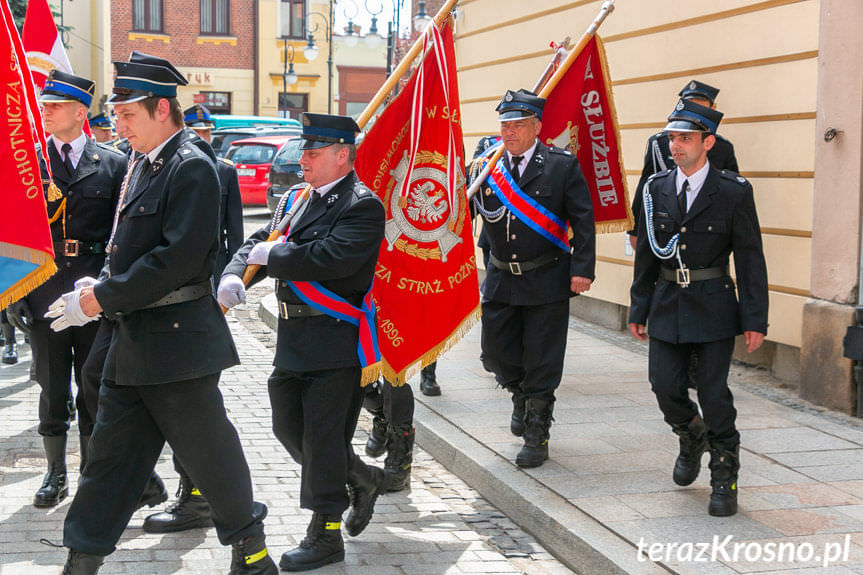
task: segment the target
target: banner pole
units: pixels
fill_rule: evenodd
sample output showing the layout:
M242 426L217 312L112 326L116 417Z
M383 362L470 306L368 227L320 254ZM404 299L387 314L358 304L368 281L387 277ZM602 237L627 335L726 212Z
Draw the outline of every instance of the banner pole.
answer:
M419 55L422 49L422 42L425 32L419 36L405 56L390 76L379 89L377 93L357 119L358 126L362 130L371 118L377 109L409 69L413 62ZM311 184L306 184L305 188L300 191L291 208L280 221L276 229L271 232L266 241L273 241L279 238L286 230L295 214L307 199L311 190ZM451 10L458 0L447 0L437 13L430 25L439 26L446 20ZM247 287L262 266L250 263L246 268L243 275L243 282ZM228 312L227 308L221 306L223 312Z
M614 8L614 0L606 0L602 5L599 12L582 36L579 41L558 69L544 85L538 95L543 98L547 97L560 81L575 61L588 42L592 39L599 27ZM504 153L504 148L502 144L493 154L482 171L467 190L466 194L468 201L474 196Z

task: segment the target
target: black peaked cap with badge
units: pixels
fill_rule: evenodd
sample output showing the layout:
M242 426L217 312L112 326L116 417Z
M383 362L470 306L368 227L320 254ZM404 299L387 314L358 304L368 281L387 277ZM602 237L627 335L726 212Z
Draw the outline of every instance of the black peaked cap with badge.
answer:
M128 62L118 61L113 62L116 72L112 94L107 101L108 104L121 104L137 102L150 97L175 98L177 94L177 86L184 86L188 84L187 80L168 60L139 52L133 51Z
M300 146L301 150L322 148L335 144L356 144L356 134L361 131L354 119L348 116L310 113L304 113L302 120L302 142Z
M40 96L39 101L45 103L79 102L89 108L95 92L95 83L88 79L54 69L49 75Z
M214 126L210 110L201 104L195 104L184 111L184 122L187 127L201 129L212 129Z
M499 113L498 121L502 122L518 120L524 118L535 117L541 120L545 103L545 99L538 96L534 93L524 89L517 90L519 91L508 90L495 110Z
M717 110L700 105L690 100L680 99L674 109L667 119L668 123L663 130L665 132L706 132L715 135L722 118L723 114Z
M682 88L678 95L683 99L700 98L706 99L713 105L720 90L717 88L696 80L692 80Z

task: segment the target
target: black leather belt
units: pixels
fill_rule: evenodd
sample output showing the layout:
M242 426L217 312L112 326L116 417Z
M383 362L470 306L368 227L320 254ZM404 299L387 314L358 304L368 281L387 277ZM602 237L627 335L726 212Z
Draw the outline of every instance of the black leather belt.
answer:
M279 301L279 315L281 319L296 319L304 317L308 317L326 315L326 314L311 306L298 304L290 304L283 301Z
M489 253L489 262L497 268L502 270L507 271L513 275L522 275L522 273L534 270L543 266L565 255L567 255L561 252L550 252L531 260L521 262L517 261L507 262L500 259Z
M142 308L143 309L148 309L166 306L195 300L205 296L212 294L212 284L208 281L202 283L184 286L173 291L156 301Z
M55 255L63 255L69 257L75 257L81 255L96 255L105 253L105 242L98 242L82 241L71 239L66 239L62 241L54 241L53 244Z
M661 267L661 275L663 280L676 283L684 287L688 286L692 282L709 280L724 277L728 275L728 270L727 265L707 268L697 269L685 269Z

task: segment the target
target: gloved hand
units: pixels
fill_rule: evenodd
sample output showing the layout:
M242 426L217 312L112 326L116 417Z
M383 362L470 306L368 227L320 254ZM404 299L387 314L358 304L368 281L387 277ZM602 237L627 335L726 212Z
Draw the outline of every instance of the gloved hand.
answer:
M217 299L220 305L228 309L241 303L246 303L246 290L242 278L234 274L225 274L221 279L217 289Z
M11 325L20 330L26 334L30 334L30 327L33 321L31 308L27 300L22 299L8 306L7 311L8 319Z
M81 289L76 290L65 294L53 302L44 315L45 319L54 319L50 326L53 331L58 332L70 327L76 327L85 325L87 323L98 320L98 315L94 316L89 316L84 313L80 305L80 299Z
M97 279L89 276L85 276L75 281L73 285L75 290L80 290L86 287L92 287L98 285L101 281Z
M247 264L263 265L267 265L269 253L274 246L284 242L284 236L282 236L280 240L260 242L256 244L249 253L247 260Z

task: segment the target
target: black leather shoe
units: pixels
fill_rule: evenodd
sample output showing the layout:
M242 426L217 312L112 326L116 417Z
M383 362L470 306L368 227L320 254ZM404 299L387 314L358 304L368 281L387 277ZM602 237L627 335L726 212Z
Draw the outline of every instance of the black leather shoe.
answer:
M68 493L67 476L65 460L66 436L43 436L43 444L48 462L48 471L44 477L42 485L35 495L33 503L34 507L43 508L54 507L67 497Z
M382 414L376 414L373 419L372 426L365 448L366 454L371 457L376 458L384 454L387 450L389 441L388 428L387 421Z
M732 449L710 448L711 458L710 462L712 491L709 504L708 511L711 516L723 517L735 515L738 509L737 497L738 489L737 485L739 466L739 445Z
M701 459L708 446L707 428L700 416L696 415L688 424L672 426L673 432L679 436L679 454L676 460L673 471L673 481L679 486L687 486L693 483L699 474L701 466Z
M437 383L435 370L436 366L436 362L424 367L421 373L420 389L422 394L426 396L441 396L441 389Z
M367 526L372 517L376 500L383 490L386 476L383 470L377 467L367 465L360 460L358 456L354 455L354 459L348 473L348 490L351 507L349 514L345 523L348 534L354 537L358 536Z
M12 365L18 362L17 346L13 339L12 343L8 343L4 346L2 356L2 363Z
M92 555L81 553L74 550L70 549L61 575L96 575L104 561L104 556Z
M340 532L341 517L337 515L324 515L316 512L313 516L305 537L296 548L284 553L281 558L279 566L283 571L295 572L315 569L331 563L344 561L344 543Z
M153 471L136 506L136 511L146 506L151 507L164 503L168 498L168 494L161 478Z
M190 480L181 477L180 485L177 494L178 500L163 512L152 514L145 519L143 526L144 531L150 533L165 533L185 531L190 529L210 527L213 525L211 510L209 504L199 490L192 485Z
M516 463L519 467L526 468L538 467L548 459L548 443L550 436L549 431L552 420L553 400L533 399L527 399L525 403L526 415L526 424L524 436L524 445L517 455Z
M510 428L512 434L517 437L522 437L525 432L525 405L526 397L519 391L513 391L512 394L513 409L511 417Z
M232 560L229 575L278 575L278 570L266 547L264 533L248 537L233 545L232 554Z

